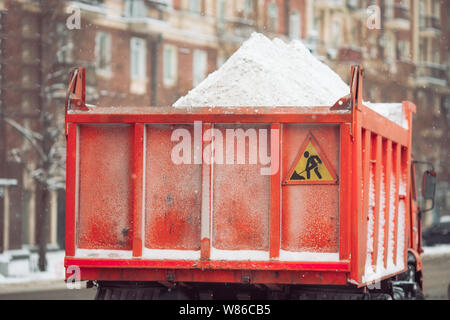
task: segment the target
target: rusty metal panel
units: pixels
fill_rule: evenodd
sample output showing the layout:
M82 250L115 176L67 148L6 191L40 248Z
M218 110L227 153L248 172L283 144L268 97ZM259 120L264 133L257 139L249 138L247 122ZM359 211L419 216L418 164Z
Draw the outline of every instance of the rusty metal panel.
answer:
M212 221L213 239L212 245L214 249L225 250L254 250L269 251L270 186L270 175L261 175L261 168L265 167L257 159L256 164L250 164L249 151L250 138L245 138L245 164L237 164L237 157L234 157L235 164L214 164L212 181L213 195L213 217ZM224 138L223 149L223 155L227 154L225 138L227 129L234 130L239 128L245 131L250 129L259 133L258 129L265 129L270 133L270 125L219 124L215 125L215 129L219 130ZM236 147L239 143L234 143L235 156L238 152ZM267 149L270 150L270 141ZM262 138L258 135L258 139Z
M188 131L191 137L194 137L194 125L176 125L166 124L156 125L146 125L145 161L145 248L153 249L200 250L200 243L201 225L200 221L201 211L201 194L202 190L201 179L201 164L175 164L171 158L172 149L177 143L171 141L172 132L176 129L183 129ZM190 140L191 154L194 155L194 142Z
M87 249L119 249L126 250L131 249L132 239L131 188L131 167L133 136L132 126L126 125L80 125L79 190L79 210L77 224L77 247Z
M285 184L282 188L282 221L281 250L293 252L310 252L337 253L339 249L339 184L318 184L313 180L310 184ZM323 155L327 157L329 164L334 172L339 172L339 126L327 125L285 125L283 131L282 154L282 176L286 177L291 170L306 139L311 135L316 139ZM311 171L311 175L316 174Z

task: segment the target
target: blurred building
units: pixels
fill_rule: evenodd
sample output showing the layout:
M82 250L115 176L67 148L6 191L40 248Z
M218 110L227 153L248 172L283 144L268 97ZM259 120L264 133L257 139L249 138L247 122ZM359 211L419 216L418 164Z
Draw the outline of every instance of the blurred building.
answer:
M64 246L64 192L58 179L61 171L52 172L41 160L36 143L46 154L59 155L52 146L58 141L54 133L60 132L69 70L75 66L85 66L87 70L87 99L90 104L110 106L145 106L170 105L224 63L253 31L284 39L302 39L316 56L328 64L348 82L351 64L362 63L365 68L365 99L380 102L411 100L417 104L418 112L414 124L415 158L433 162L438 172L441 186L439 205L442 211L450 211L449 173L450 95L448 72L450 62L449 49L449 1L441 0L201 0L94 0L74 1L0 0L0 185L0 224L0 251L34 248L39 241L41 232L48 232L48 242L56 248ZM45 207L48 212L47 216L41 214Z

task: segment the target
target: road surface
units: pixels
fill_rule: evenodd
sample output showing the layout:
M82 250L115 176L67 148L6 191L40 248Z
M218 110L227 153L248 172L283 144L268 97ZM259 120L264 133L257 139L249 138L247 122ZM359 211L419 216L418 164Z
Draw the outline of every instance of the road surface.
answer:
M37 289L29 285L26 286L22 285L11 286L7 288L0 286L0 300L93 300L96 292L96 288L88 289L70 290L65 288L65 283L58 282L49 284L47 288L42 283ZM448 288L450 281L450 254L437 256L425 256L423 260L425 273L424 281L425 285L425 295L427 299L438 300L448 299Z
M448 293L450 282L450 255L448 254L446 255L430 256L426 256L423 258L424 272L424 291L426 299L440 300L449 299L449 291Z

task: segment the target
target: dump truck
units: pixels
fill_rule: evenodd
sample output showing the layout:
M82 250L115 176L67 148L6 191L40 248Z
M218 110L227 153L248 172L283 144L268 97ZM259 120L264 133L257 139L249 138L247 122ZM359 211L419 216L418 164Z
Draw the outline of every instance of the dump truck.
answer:
M404 100L400 107L407 125L402 126L367 107L363 99L363 67L358 65L351 68L350 94L338 100L334 106L296 107L175 108L171 107L95 107L86 103L85 70L80 68L72 70L66 98L65 130L67 145L65 269L67 282L86 279L88 287L97 286L97 299L423 299L423 275L420 212L415 180L415 163L411 157L413 103ZM433 202L436 175L432 169L424 173L423 198Z

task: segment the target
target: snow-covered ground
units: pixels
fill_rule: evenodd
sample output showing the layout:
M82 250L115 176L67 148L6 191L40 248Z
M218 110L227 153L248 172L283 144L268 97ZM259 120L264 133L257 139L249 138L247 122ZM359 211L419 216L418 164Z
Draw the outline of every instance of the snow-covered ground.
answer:
M431 256L446 255L450 255L450 244L442 244L440 245L432 246L428 247L424 247L424 256Z
M9 276L0 275L0 292L1 290L1 286L5 284L12 284L36 282L45 282L59 280L63 281L64 277L64 251L47 252L47 259L48 267L46 272L39 272L37 269L37 265L38 257L37 253L31 253L29 259L11 260L11 252L7 252L0 255L0 262L4 263L8 263L9 272Z

